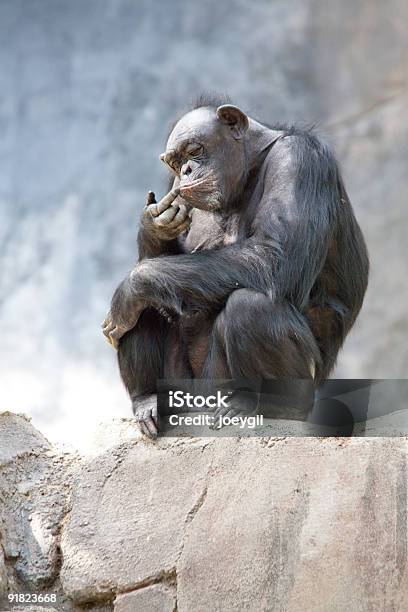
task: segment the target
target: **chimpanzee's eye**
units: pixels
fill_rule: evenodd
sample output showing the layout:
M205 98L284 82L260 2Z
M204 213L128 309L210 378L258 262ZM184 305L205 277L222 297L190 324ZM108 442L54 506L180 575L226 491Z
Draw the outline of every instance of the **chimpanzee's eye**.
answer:
M186 152L187 157L191 158L198 157L203 154L203 150L204 150L202 145L196 143L192 143L187 147Z

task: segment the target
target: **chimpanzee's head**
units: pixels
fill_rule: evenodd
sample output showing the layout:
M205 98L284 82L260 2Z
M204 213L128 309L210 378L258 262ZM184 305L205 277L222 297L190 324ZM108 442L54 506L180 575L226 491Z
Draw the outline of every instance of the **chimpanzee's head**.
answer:
M227 206L242 189L247 177L245 149L245 137L249 124L247 115L237 107L229 104L225 104L217 108L203 107L190 111L177 122L168 139L166 150L160 157L180 180L180 195L194 207L212 211L219 210Z

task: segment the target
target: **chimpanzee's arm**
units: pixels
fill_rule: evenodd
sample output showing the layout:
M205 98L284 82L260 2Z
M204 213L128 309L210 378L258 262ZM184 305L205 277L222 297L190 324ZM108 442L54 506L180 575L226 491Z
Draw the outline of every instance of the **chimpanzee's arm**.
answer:
M167 241L159 238L154 235L141 223L139 228L137 240L138 250L138 261L140 262L145 259L158 257L162 255L180 254L180 248L178 238L176 238Z
M123 290L123 296L138 296L153 305L181 313L184 308L188 310L199 310L220 305L231 292L239 287L246 287L266 291L274 285L271 273L273 261L273 248L269 245L262 246L256 239L251 239L242 244L235 244L215 251L203 251L192 254L184 254L172 256L163 256L152 259L146 259L135 268L118 289Z

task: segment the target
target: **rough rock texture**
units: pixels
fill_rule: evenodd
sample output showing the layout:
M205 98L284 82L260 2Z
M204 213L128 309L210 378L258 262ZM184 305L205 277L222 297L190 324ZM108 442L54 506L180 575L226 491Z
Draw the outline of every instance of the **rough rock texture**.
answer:
M128 399L121 387L113 353L104 343L99 327L114 289L134 261L138 218L148 188L162 196L166 184L159 157L170 120L196 94L205 88L226 91L245 109L267 122L290 121L313 123L335 144L352 201L367 238L372 264L368 296L355 331L346 343L337 371L339 377L408 377L408 344L404 339L408 321L408 285L406 252L408 175L407 66L408 3L404 0L273 0L218 0L155 2L148 0L59 0L2 0L0 7L0 162L0 237L2 246L0 384L4 409L29 412L45 433L85 440L94 427L94 415L129 415Z
M7 577L7 573L5 563L4 552L2 547L1 546L1 538L0 540L0 597L6 593L7 591L8 584Z
M30 423L25 417L8 413L0 413L0 593L6 583L11 592L31 590L45 592L58 581L59 572L61 561L59 543L60 530L68 509L73 476L73 469L79 459L73 455L61 454L51 448L48 442Z
M402 612L408 609L407 528L407 438L350 439L286 438L161 439L155 443L141 439L130 420L113 424L117 440L104 438L99 454L95 446L93 457L80 458L37 446L44 438L31 428L30 443L10 462L0 467L0 589L5 587L4 550L10 591L57 592L59 612L89 609L100 612L194 612L221 611L344 612ZM21 417L0 414L1 430L20 438L29 432L29 423ZM62 547L62 558L59 562L52 553Z
M39 451L49 450L51 448L45 437L33 427L28 419L23 415L18 415L8 412L2 412L0 422L0 466L4 466L11 462L28 454L34 454Z
M62 544L64 559L61 577L65 591L76 601L85 602L97 597L103 599L111 593L125 591L151 581L172 580L176 567L184 532L184 525L190 512L199 504L205 485L209 461L203 441L190 444L160 444L156 446L143 443L130 446L120 446L111 451L108 456L102 455L87 464L76 494L79 503L75 503L69 522L69 528L63 533ZM173 486L165 486L164 483L173 483L178 474L190 474L177 480L177 495ZM145 491L147 495L140 495L139 491Z
M145 610L151 612L174 612L176 603L176 597L174 589L170 589L162 585L152 585L133 592L120 595L115 599L114 606L114 612L132 612Z

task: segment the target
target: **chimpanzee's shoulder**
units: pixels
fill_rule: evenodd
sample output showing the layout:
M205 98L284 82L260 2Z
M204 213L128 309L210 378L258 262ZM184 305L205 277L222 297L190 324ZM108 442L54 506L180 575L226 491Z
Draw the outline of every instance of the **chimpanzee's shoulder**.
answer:
M279 123L273 124L263 124L268 128L280 134L282 138L294 141L296 140L320 143L321 139L317 133L317 129L315 125L308 125L300 126L299 124Z
M316 133L316 129L314 126L306 127L300 127L296 125L277 124L269 127L280 134L277 138L268 155L269 160L275 159L283 156L288 159L295 160L299 163L311 162L315 160L325 161L331 163L336 163L333 151L330 146L321 135Z

